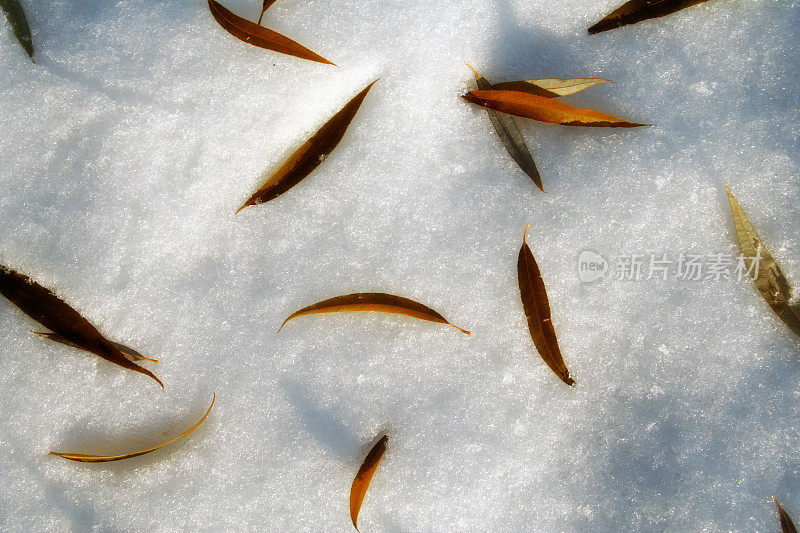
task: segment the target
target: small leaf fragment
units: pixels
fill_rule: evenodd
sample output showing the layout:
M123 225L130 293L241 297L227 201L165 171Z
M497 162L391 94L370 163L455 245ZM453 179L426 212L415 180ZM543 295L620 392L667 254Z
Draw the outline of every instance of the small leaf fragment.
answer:
M375 80L352 99L338 112L332 117L310 138L302 145L275 171L266 177L263 183L237 211L237 213L248 206L260 204L276 198L293 187L314 171L328 155L332 152L342 139L348 127L352 121L370 89L379 80Z
M775 502L778 510L780 522L781 523L782 533L797 533L797 530L792 520L788 514L784 510L776 498L777 497L772 496Z
M593 110L575 108L555 99L540 96L526 92L502 90L479 90L469 92L462 97L468 101L486 108L521 117L545 122L570 126L597 127L638 127L646 124L634 123Z
M448 325L468 335L472 333L450 323L440 314L434 310L415 301L403 297L382 293L355 293L331 298L303 308L292 314L281 324L281 329L288 321L301 316L320 313L345 312L363 312L367 311L400 314L424 320Z
M208 5L215 20L229 33L242 41L262 48L297 57L321 63L334 65L335 64L283 35L268 29L234 14L215 0L208 0Z
M594 34L627 25L637 23L644 20L662 17L683 9L707 1L705 0L630 0L588 29L588 34Z
M508 90L526 92L545 97L552 98L566 96L574 94L599 84L611 82L610 80L598 78L579 78L573 79L546 78L542 79L534 79L499 83L491 85L490 89L499 90Z
M350 505L351 519L354 526L358 531L357 520L366 493L372 479L385 452L388 436L384 435L380 439L372 448L365 458L355 478L351 487L350 500Z
M727 193L732 212L741 253L743 257L756 262L753 280L757 288L770 307L787 326L796 334L800 336L800 309L790 303L792 296L792 288L773 256L761 240L750 221L726 184Z
M111 341L110 341L113 346L117 348L131 359L135 361L142 360L155 363L159 363L159 360L149 358L144 356L137 351L124 345ZM43 338L75 348L82 349L81 347L75 344L64 337L55 333L45 332L40 332L30 331L34 334Z
M0 8L2 8L11 27L17 39L28 55L31 60L33 60L34 51L31 32L27 20L26 16L19 0L0 0Z
M267 10L276 0L263 0L262 9L258 22L258 25L261 25L262 20L264 14Z
M159 449L181 438L190 436L205 421L214 405L215 401L215 394L210 406L201 419L189 429L177 436L160 444L146 449L128 453L115 455L100 455L73 453L51 452L49 454L61 457L69 460L81 462L107 462L121 460L143 455Z
M518 276L521 298L531 337L537 350L544 361L557 376L568 385L574 385L575 381L570 376L561 354L552 322L548 296L539 268L530 249L526 243L527 226L523 238L523 243L518 256Z
M25 275L0 265L0 293L26 314L71 344L125 368L147 375L164 388L163 383L150 371L131 362L122 351L107 339L90 323L73 308L50 291Z
M523 135L513 117L495 111L487 108L486 111L492 124L507 152L518 165L532 180L543 193L544 191L540 174L526 143ZM478 88L482 90L492 89L492 84L478 73L474 68L467 64L474 74Z

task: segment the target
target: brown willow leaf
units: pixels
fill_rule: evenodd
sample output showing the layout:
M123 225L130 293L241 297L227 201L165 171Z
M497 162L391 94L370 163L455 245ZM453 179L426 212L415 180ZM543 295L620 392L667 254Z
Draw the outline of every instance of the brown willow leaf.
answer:
M450 323L440 314L434 310L415 301L403 297L382 293L355 293L331 298L301 309L291 315L284 321L279 330L289 321L301 316L319 313L346 312L361 312L368 311L400 314L438 323L446 324L468 335L472 333Z
M751 223L726 184L727 193L732 212L741 253L746 258L757 263L757 271L753 279L755 284L762 296L777 315L791 330L800 336L800 309L790 304L792 296L792 288L776 261L759 237Z
M544 97L551 98L566 96L574 94L599 84L611 82L610 80L597 78L580 78L572 79L546 78L544 79L534 79L493 84L490 88L496 90L508 90L526 92Z
M588 34L594 34L649 19L662 17L683 9L707 1L705 0L630 0L588 29Z
M149 358L144 356L137 351L124 345L111 341L110 341L113 346L117 348L131 359L135 361L143 360L155 363L159 363L158 360ZM76 348L81 349L81 347L68 340L68 339L58 334L46 332L40 332L30 331L34 334L52 341Z
M372 478L385 452L388 438L385 434L372 448L365 458L352 484L350 496L350 503L351 519L356 530L358 530L357 521L361 506Z
M0 8L2 8L13 31L17 39L28 55L31 60L33 60L34 48L33 48L31 32L23 8L18 0L0 0Z
M495 90L479 90L469 92L462 97L470 102L494 110L509 114L540 121L570 126L601 127L636 127L645 125L630 122L593 110L587 110L575 108L557 100L519 91Z
M549 302L544 283L537 264L526 242L527 226L523 238L523 243L519 253L517 269L521 298L531 337L538 352L545 362L558 377L568 385L572 385L576 382L570 378L568 370L564 362L559 348L555 331L552 323Z
M266 202L279 196L293 187L315 170L340 142L370 89L379 80L375 80L352 99L338 112L332 117L310 138L302 145L275 171L269 176L265 175L265 181L237 211L237 213L249 206Z
M334 65L333 63L306 48L285 36L236 15L214 0L208 0L208 4L212 14L218 23L233 36L247 43L266 49L312 61Z
M32 280L27 276L0 265L0 293L30 317L72 344L125 368L141 373L150 377L163 387L163 383L150 371L135 364L127 359L123 352L108 340L90 323L74 309L47 289Z
M211 405L200 420L190 428L176 437L157 445L143 450L115 455L99 455L72 453L51 452L48 454L58 456L69 460L81 462L107 462L121 460L143 455L159 449L179 439L190 435L205 421L214 405L215 401L215 394L214 396Z
M258 21L258 25L260 25L262 21L264 13L268 10L267 9L277 0L263 0L262 11Z
M544 191L540 174L525 141L524 137L513 117L499 113L487 107L486 111L492 124L507 152L523 171L530 177L540 190ZM492 84L484 78L473 68L468 63L467 65L474 73L478 88L482 90L488 90L492 88Z
M784 510L774 495L773 498L777 506L780 521L782 530L782 533L797 533L797 530L792 520L788 514Z

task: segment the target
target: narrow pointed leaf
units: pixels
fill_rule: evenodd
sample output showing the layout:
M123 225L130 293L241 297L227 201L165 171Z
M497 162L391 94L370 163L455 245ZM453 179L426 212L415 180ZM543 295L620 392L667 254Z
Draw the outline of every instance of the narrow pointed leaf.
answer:
M630 0L588 29L588 34L594 34L649 19L662 17L683 9L707 1L705 0Z
M379 80L375 80L351 100L285 161L279 168L266 178L262 184L239 209L237 213L246 207L266 202L279 196L293 187L315 170L340 142L370 89Z
M732 212L741 253L747 259L757 261L758 265L757 272L753 279L757 288L770 307L787 326L798 335L800 335L800 310L790 303L792 296L792 288L776 261L759 237L750 221L726 184L727 193Z
M519 81L504 82L491 85L489 88L496 90L508 90L526 92L537 95L550 98L566 96L574 94L599 84L610 82L610 80L597 78L582 78L570 79L546 78L544 79L534 79Z
M532 156L528 148L523 135L513 117L495 111L487 108L486 111L493 126L506 150L522 170L530 177L540 190L544 191L540 175ZM487 90L492 88L491 83L483 77L469 65L467 65L474 73L479 90Z
M367 455L362 464L352 484L350 498L350 503L351 519L356 530L358 530L357 522L359 513L366 493L372 479L385 452L388 438L385 434L373 447Z
M777 507L782 530L782 533L797 533L797 530L792 520L788 514L784 510L778 501L774 496L773 498Z
M247 43L266 49L312 61L333 65L333 63L306 48L285 36L236 15L214 0L208 0L208 4L212 14L218 23L233 36Z
M568 385L574 385L574 381L570 376L561 354L552 322L549 302L544 283L537 264L530 249L526 243L527 227L523 239L523 243L519 253L517 269L521 298L531 337L537 350L544 361L557 376Z
M117 348L131 359L135 361L139 361L141 360L155 363L159 363L158 360L149 358L144 356L135 350L124 345L111 341L110 341L113 346ZM32 331L31 333L49 340L63 344L75 348L81 349L81 347L75 344L64 337L55 333L43 332L38 332Z
M72 344L125 368L147 375L163 387L163 383L150 371L137 365L129 360L122 351L108 340L90 323L74 309L47 289L30 279L29 277L0 265L0 293L30 317Z
M107 462L121 460L143 455L159 449L179 439L191 435L205 421L214 405L215 401L215 394L208 409L203 416L197 423L187 430L179 435L158 445L142 450L122 454L108 455L101 455L74 453L50 452L50 455L55 455L69 460L81 462Z
M267 9L277 0L263 0L262 11L258 21L258 25L260 25L262 21L264 13L268 10Z
M495 90L480 90L467 92L463 97L470 102L481 106L508 114L545 122L571 126L598 127L636 127L645 125L627 121L596 111L575 108L557 100L519 91Z
M367 311L400 314L428 321L449 325L470 336L472 333L450 323L440 314L434 310L410 299L383 293L356 293L328 299L299 310L288 317L282 324L281 329L288 321L301 316L320 313L347 312L363 312Z
M0 0L0 8L2 8L17 39L32 61L34 52L31 33L23 8L18 0Z

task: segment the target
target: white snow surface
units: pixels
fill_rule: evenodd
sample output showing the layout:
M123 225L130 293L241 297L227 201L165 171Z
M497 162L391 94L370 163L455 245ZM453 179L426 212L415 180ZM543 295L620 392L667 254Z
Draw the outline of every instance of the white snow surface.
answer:
M162 360L148 365L166 385L29 333L37 324L0 298L0 531L350 531L349 486L364 456L381 433L389 434L388 449L367 494L359 522L361 531L777 531L773 494L800 519L800 340L774 316L750 281L579 280L577 256L587 248L610 258L623 254L739 253L723 183L729 185L790 279L800 285L800 0L713 0L669 16L589 37L585 29L618 6L621 0L278 0L263 22L338 64L339 68L268 52L236 40L216 24L203 0L23 0L37 49L32 64L3 20L0 38L0 261L53 289L109 337ZM475 83L466 61L493 81L546 77L602 77L614 80L563 100L654 126L634 129L571 128L520 120L548 193L541 193L506 154L484 111L459 97ZM379 77L341 143L310 177L275 201L234 213L262 178L363 87ZM545 366L530 340L518 292L516 261L526 223L529 243L545 278L562 353L578 386L567 387ZM278 326L292 311L331 296L369 291L399 294L429 305L474 335L406 317L372 313L315 315ZM47 452L114 453L156 444L193 425L215 394L218 401L205 425L189 438L147 456L98 466L69 462ZM255 21L260 0L225 0L230 9Z

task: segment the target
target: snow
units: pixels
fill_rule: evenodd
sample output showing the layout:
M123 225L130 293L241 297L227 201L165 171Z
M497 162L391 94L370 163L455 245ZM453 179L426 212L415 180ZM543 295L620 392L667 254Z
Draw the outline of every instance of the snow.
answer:
M800 286L800 97L800 1L711 1L664 18L588 37L585 29L616 7L620 0L480 0L397 2L382 0L279 0L264 22L341 66L336 68L264 51L233 39L214 22L205 2L145 0L26 2L38 62L32 65L4 21L0 33L0 263L21 270L59 293L111 338L162 360L151 368L166 384L166 393L148 378L27 333L37 325L3 299L0 306L0 529L130 531L349 531L349 485L368 449L382 431L389 434L388 449L366 497L359 521L362 531L775 531L779 525L772 494L799 519L800 340L774 316L750 281L580 281L576 258L586 249L610 259L623 254L736 253L735 235L723 184L727 182L790 279ZM492 81L542 77L603 77L615 80L563 100L654 126L627 130L568 128L520 121L548 192L543 195L505 153L484 112L459 97L475 85L466 60ZM340 145L310 177L277 200L233 214L257 186L261 172L275 167L351 97L380 76ZM562 351L578 387L567 387L544 365L528 336L516 281L516 258L526 223L529 243L544 275ZM473 337L445 326L385 314L303 316L276 332L290 312L330 296L366 291L392 292L430 305ZM124 452L170 438L195 423L217 392L217 404L205 425L189 438L147 456L105 465L84 465L49 456L46 452ZM255 21L260 1L226 0L229 9Z

